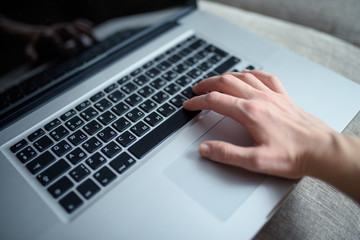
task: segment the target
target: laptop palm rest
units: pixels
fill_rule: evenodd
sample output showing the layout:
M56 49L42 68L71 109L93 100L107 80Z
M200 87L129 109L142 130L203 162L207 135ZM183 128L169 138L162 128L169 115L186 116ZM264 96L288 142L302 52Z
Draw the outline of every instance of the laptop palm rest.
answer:
M266 176L250 172L237 167L228 166L210 161L200 156L198 152L198 147L204 140L221 140L244 146L248 146L252 145L252 139L245 129L239 124L233 120L226 117L206 133L179 156L164 170L164 174L174 183L186 193L221 221L227 220L231 215L253 192L257 187L266 177Z

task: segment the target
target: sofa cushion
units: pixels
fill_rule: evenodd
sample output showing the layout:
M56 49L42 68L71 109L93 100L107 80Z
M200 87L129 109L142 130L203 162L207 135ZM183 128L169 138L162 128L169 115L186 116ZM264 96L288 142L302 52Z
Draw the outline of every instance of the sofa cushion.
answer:
M330 34L354 44L360 46L360 26L359 22L360 8L360 0L315 0L317 1L309 0L294 1L284 0L251 0L247 1L241 0L213 0L211 1L219 2L266 15L307 26Z

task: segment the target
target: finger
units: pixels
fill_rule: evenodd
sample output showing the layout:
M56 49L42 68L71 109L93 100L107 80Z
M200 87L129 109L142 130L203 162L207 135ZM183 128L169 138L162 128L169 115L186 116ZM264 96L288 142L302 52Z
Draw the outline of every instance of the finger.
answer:
M263 71L257 70L248 70L244 69L244 72L252 74L257 78L265 85L270 89L273 91L280 93L286 93L286 91L279 79L279 78L274 75L267 73Z
M254 88L259 90L262 91L270 91L270 89L256 77L253 74L246 72L241 73L237 72L232 72L234 73L230 73L230 74L248 84Z
M60 24L56 26L55 25L55 30L63 40L65 43L71 40L75 41L76 45L74 46L72 46L72 48L77 49L81 49L86 47L86 45L83 41L81 35L75 28L75 27L69 24ZM70 47L65 44L64 47Z
M216 91L231 95L232 96L249 99L255 96L257 90L250 85L242 81L231 74L222 74L222 75L209 78L202 81L193 87L193 92L198 95L204 94L212 91Z
M38 60L38 54L35 49L34 42L32 41L26 46L25 51L26 56L30 59L31 63L31 64L35 64Z
M243 147L239 146L229 143L221 141L206 141L199 146L199 153L204 157L210 160L229 165L240 167L252 171L257 172L261 172L265 171L257 164L256 159L258 148L256 147Z
M212 110L216 112L229 117L237 121L241 124L243 124L247 122L250 117L245 114L245 110L243 109L243 105L246 100L221 93L214 91L207 94L196 96L184 102L183 103L183 107L188 110L192 111L201 110Z
M90 38L94 43L98 42L98 41L94 35L93 32L93 27L91 23L92 22L87 21L83 19L78 19L73 22L73 26L80 32Z

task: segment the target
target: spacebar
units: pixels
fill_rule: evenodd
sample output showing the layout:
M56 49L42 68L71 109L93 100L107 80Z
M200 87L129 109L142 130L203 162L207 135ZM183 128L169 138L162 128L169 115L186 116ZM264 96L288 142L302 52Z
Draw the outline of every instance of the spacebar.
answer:
M165 139L177 130L179 129L198 114L201 111L189 111L181 109L164 122L158 126L133 145L128 149L131 153L139 159L143 158L145 155L159 144Z

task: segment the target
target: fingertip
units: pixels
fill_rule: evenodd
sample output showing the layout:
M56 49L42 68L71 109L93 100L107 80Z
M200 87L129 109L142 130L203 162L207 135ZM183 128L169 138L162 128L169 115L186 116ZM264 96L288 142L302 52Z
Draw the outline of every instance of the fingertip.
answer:
M211 155L211 151L209 150L211 150L209 145L205 143L201 143L199 147L199 152L201 155L205 157L209 157Z

